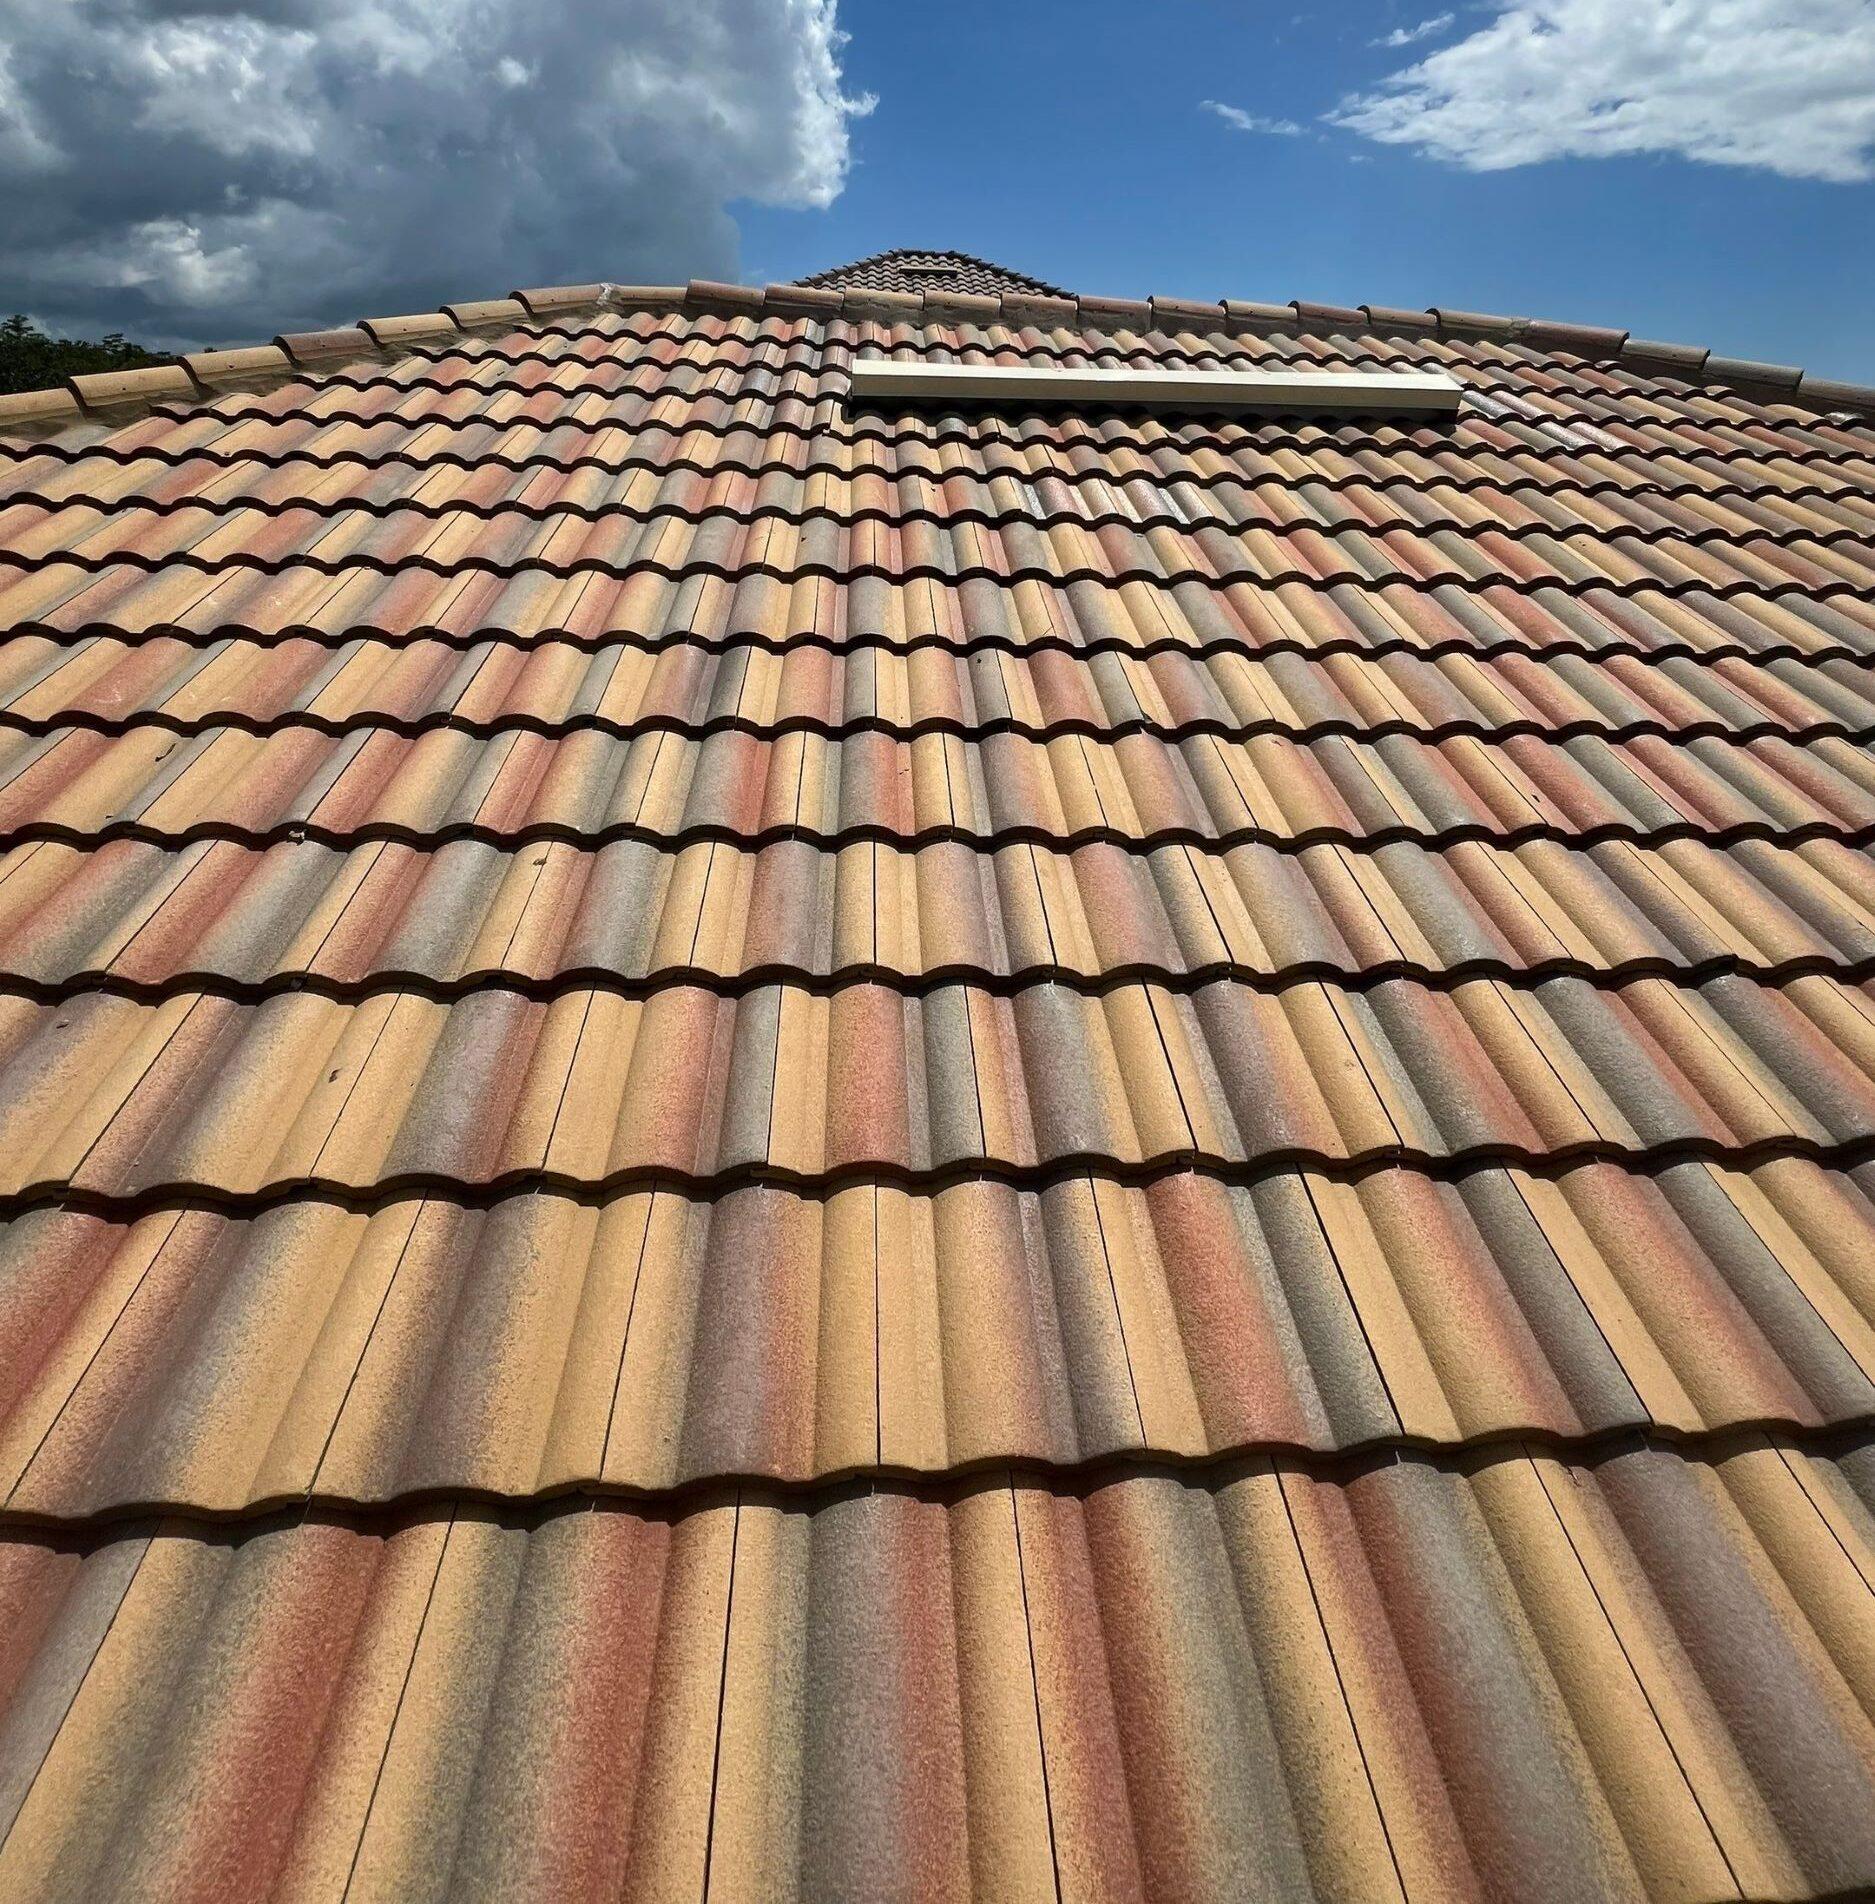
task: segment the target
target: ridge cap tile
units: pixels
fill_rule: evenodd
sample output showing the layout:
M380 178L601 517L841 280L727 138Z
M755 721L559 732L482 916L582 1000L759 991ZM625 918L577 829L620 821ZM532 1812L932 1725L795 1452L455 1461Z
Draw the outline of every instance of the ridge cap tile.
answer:
M1151 329L1153 319L1153 307L1149 300L1082 296L1077 301L1077 309L1084 325L1099 319L1117 319L1132 327Z
M1629 332L1612 328L1533 318L1524 326L1523 341L1532 348L1542 350L1564 350L1590 358L1613 358L1618 356L1628 341Z
M889 322L899 321L914 324L921 320L924 309L925 293L850 285L840 291L842 315L850 319L872 319ZM1004 307L1004 300L998 299L999 313Z
M922 294L926 322L977 322L992 324L1001 320L1003 313L1002 297L957 291L929 290Z
M685 294L685 302L702 310L738 314L759 312L762 306L762 294L759 289L712 281L694 279L689 281Z
M1441 332L1457 337L1495 339L1507 339L1517 337L1531 320L1522 318L1458 310L1445 307L1431 307L1431 314L1437 321Z
M192 398L200 394L200 387L182 362L126 370L78 375L65 379L65 385L87 412L116 409L132 403L153 403L173 397Z
M687 287L683 285L631 285L608 282L601 286L600 300L602 308L613 311L675 312L682 310L687 294Z
M1704 374L1709 378L1729 383L1741 383L1765 386L1794 392L1798 389L1803 373L1799 367L1778 365L1708 354L1703 365Z
M0 421L15 418L29 419L65 415L76 419L83 409L76 394L67 384L62 383L31 391L0 393Z
M608 287L599 281L584 284L515 290L509 295L531 315L536 317L552 315L589 307L598 308Z
M1288 307L1293 313L1298 324L1327 323L1339 326L1352 325L1359 327L1364 322L1364 313L1357 308L1292 299Z
M360 326L330 328L318 331L277 335L272 341L297 365L306 368L329 362L377 355L380 347L376 339Z
M511 327L528 316L527 308L515 297L453 303L439 308L459 329L466 330L495 326Z
M1621 354L1623 361L1639 360L1669 366L1683 366L1694 371L1702 370L1711 353L1707 347L1639 339L1630 336L1623 344Z
M837 291L787 283L771 283L762 290L763 309L788 315L829 316L837 315L842 307L842 295Z
M453 317L442 311L395 316L360 319L357 327L383 349L418 345L442 338L454 338L461 332Z
M215 393L227 388L268 389L293 379L300 374L292 360L277 342L260 345L232 347L181 355L178 362L203 392Z
M1849 381L1814 377L1805 371L1798 386L1799 394L1807 398L1813 398L1828 405L1857 410L1875 410L1875 385L1857 383Z
M1197 300L1154 297L1149 300L1156 322L1170 319L1174 328L1193 322L1204 324L1221 323L1224 316L1224 304Z
M1438 313L1427 310L1408 310L1382 306L1364 305L1359 308L1371 323L1416 332L1436 332L1439 327Z

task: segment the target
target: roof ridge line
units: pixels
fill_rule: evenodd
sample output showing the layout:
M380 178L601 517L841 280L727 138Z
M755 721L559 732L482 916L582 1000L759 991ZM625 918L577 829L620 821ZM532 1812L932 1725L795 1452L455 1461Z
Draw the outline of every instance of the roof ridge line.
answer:
M1060 285L955 247L889 247L793 281L797 286L843 290L853 275L876 268L896 269L900 274L916 274L921 264L937 260L949 260L951 269L970 269L1009 280L1002 290L1033 295L1070 296Z
M513 291L507 298L455 302L430 312L361 319L352 326L277 335L270 343L183 354L167 365L75 376L42 390L0 395L0 435L36 437L92 420L118 425L164 401L211 399L232 389L268 388L358 361L390 362L440 339L523 326L533 320L604 312L834 319L909 324L960 323L1174 333L1204 326L1231 335L1284 335L1329 329L1443 341L1510 342L1830 414L1875 418L1875 386L1819 377L1796 367L1721 356L1704 347L1636 338L1624 329L1437 307L1416 311L1376 305L1338 306L1297 299L1279 305L1245 300L1127 299L1023 293L899 292L777 284L755 287L694 278L684 285L624 285L608 281Z
M809 1511L861 1492L929 1501L1013 1484L1060 1496L1084 1495L1133 1478L1153 1478L1194 1490L1224 1486L1259 1468L1335 1485L1398 1466L1461 1477L1519 1462L1544 1461L1572 1471L1593 1470L1639 1454L1672 1458L1690 1467L1713 1467L1744 1453L1767 1449L1826 1458L1867 1445L1875 1434L1875 1417L1865 1411L1813 1422L1760 1414L1694 1427L1641 1420L1568 1433L1535 1425L1498 1427L1448 1441L1399 1429L1332 1447L1274 1438L1242 1441L1194 1453L1163 1447L1125 1447L1066 1457L1011 1452L970 1457L939 1469L888 1462L852 1463L804 1476L724 1467L660 1483L613 1482L595 1476L518 1490L464 1484L420 1485L374 1498L315 1487L214 1508L154 1493L84 1510L60 1512L8 1504L0 1507L0 1538L42 1534L76 1541L120 1539L156 1519L172 1534L209 1541L229 1540L287 1520L362 1529L442 1518L470 1505L509 1525L601 1510L680 1516L723 1504L739 1489L770 1503Z

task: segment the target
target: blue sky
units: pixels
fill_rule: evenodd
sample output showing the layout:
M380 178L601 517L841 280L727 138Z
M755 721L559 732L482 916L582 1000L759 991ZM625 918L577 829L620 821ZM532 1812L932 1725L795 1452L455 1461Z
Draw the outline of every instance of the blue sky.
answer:
M117 327L153 345L224 343L558 282L788 279L894 245L957 246L1090 292L1453 306L1584 321L1875 382L1875 0L1051 0L0 0L0 305L79 336Z
M1322 121L1349 95L1370 93L1417 58L1489 30L1502 9L1454 5L1449 24L1400 49L1376 44L1441 9L1372 0L843 0L839 24L850 36L840 59L848 94L872 93L871 115L853 120L845 188L824 211L735 206L746 278L787 279L872 251L913 243L964 248L1086 292L1433 304L1609 323L1640 334L1875 381L1875 185L1678 155L1543 158L1497 171L1390 144ZM1764 122L1758 150L1787 165L1838 170L1866 117L1820 152L1804 147L1802 123L1845 102L1799 68L1776 100L1747 102ZM1708 99L1766 62L1735 49L1706 50ZM1875 59L1875 12L1824 7L1820 31L1867 25L1861 48L1842 46L1842 61ZM1607 56L1624 14L1661 14L1653 0L1630 0L1604 17L1589 50ZM1240 131L1201 102L1288 124L1301 133ZM1661 142L1711 147L1710 127L1688 133L1668 109ZM1696 12L1726 29L1722 0L1701 0Z

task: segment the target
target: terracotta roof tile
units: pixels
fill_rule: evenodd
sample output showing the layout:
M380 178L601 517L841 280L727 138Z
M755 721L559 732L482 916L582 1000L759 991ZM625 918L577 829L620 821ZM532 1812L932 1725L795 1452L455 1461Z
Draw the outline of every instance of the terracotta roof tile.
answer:
M181 737L168 726L134 725L115 735L80 726L35 734L0 732L0 847L36 840L141 839L171 846L216 837L257 845L298 837L343 846L366 840L602 843L627 839L757 846L792 837L832 850L865 839L905 849L952 839L987 849L1019 841L1060 847L1109 842L1142 846L1337 843L1368 849L1399 840L1436 848L1458 842L1794 838L1863 843L1875 835L1875 777L1865 737L1702 739L1682 748L1653 731L1631 740L1388 736L1297 740L1264 731L1235 742L1206 731L1176 742L1138 731L1108 740L1070 732L1052 740L1006 731L968 739L942 729L907 740L863 727L834 738L798 727L768 738L732 727L693 738L660 726L622 736L594 726L556 738L523 728L482 735L439 726L409 736L385 727L204 728Z
M641 1893L1849 1897L1875 1883L1875 1696L1865 1644L1875 1543L1875 447L1868 392L1599 327L1357 305L1080 299L958 254L890 254L794 287L568 285L315 334L0 406L0 1881L7 1895ZM854 359L1071 368L1445 370L1467 393L1455 419L848 410Z
M136 640L96 632L62 644L36 634L0 641L0 725L31 733L84 726L113 734L149 724L188 734L226 725L262 732L284 727L502 730L524 727L559 736L593 727L624 737L661 727L694 739L735 727L766 739L800 729L835 738L874 728L906 741L941 732L1111 739L1137 732L1176 742L1205 733L1239 741L1264 733L1299 740L1406 732L1423 738L1604 735L1863 737L1875 722L1875 664L1859 654L1781 655L1768 661L1616 652L1595 660L1567 650L1542 661L1515 648L1487 654L1341 651L1314 662L1283 649L1106 651L1078 661L1039 645L1022 651L739 643L719 649L622 641L591 649L569 640L487 641L463 648L433 637L367 646L232 636L210 648L167 634Z
M1192 848L928 845L909 852L868 840L832 851L792 837L758 848L629 840L601 847L559 841L527 848L370 842L346 848L293 839L260 848L212 839L181 848L128 839L105 844L28 843L0 858L0 981L50 1001L101 988L141 997L190 988L247 996L302 987L346 997L399 988L452 997L491 981L542 994L582 984L637 991L683 981L730 991L784 979L819 990L867 979L915 992L953 981L998 990L1048 979L1093 992L1150 977L1181 991L1222 977L1270 990L1320 978L1362 988L1399 975L1444 987L1469 977L1701 980L1735 970L1773 982L1819 972L1863 981L1875 973L1875 860L1838 840L1746 839L1723 849L1692 836L1641 848L1628 840L1581 847L1541 838L1508 849L1494 844Z
M857 980L827 994L774 983L726 996L681 983L640 996L575 987L541 1000L490 986L453 1002L385 992L358 1002L283 993L254 1004L181 992L156 1004L101 995L13 1012L0 1080L0 1195L54 1195L66 1182L94 1198L197 1193L274 1199L303 1182L345 1192L544 1181L582 1188L661 1178L834 1182L871 1175L924 1184L962 1169L1019 1180L1078 1168L1151 1173L1189 1163L1232 1174L1288 1160L1370 1164L1397 1154L1437 1165L1592 1154L1632 1159L1771 1151L1826 1157L1875 1142L1875 1015L1868 990L1815 975L1772 988L1736 975L1689 987L1649 978L1606 987L1564 976L1521 987L1479 978L1436 989L1395 978L1352 993L1339 984L1300 980L1272 994L1219 980L1175 992L1148 981L1109 984L1093 996L1039 980L1005 993L950 982L912 993Z
M500 1890L541 1884L560 1896L785 1882L810 1895L980 1892L989 1856L1000 1893L1065 1863L1079 1881L1124 1890L1161 1882L1186 1895L1382 1896L1423 1890L1513 1895L1540 1869L1554 1894L1849 1892L1875 1867L1869 1721L1854 1692L1872 1546L1865 1468L1746 1438L1708 1463L1645 1447L1585 1467L1527 1453L1453 1471L1409 1462L1330 1482L1255 1460L1200 1487L1144 1476L1067 1493L997 1477L931 1495L885 1490L830 1498L807 1513L755 1487L681 1509L504 1510L467 1505L405 1517L270 1522L208 1538L172 1523L113 1537L15 1535L4 1562L23 1726L40 1775L20 1797L0 1868L18 1888L269 1888L285 1876L410 1896L449 1867ZM1698 1616L1717 1594L1728 1609L1723 1636Z
M661 1186L586 1201L561 1193L512 1195L483 1206L424 1195L358 1208L304 1198L241 1218L196 1205L118 1219L78 1209L37 1208L5 1225L0 1339L14 1345L0 1416L0 1496L15 1515L82 1520L161 1507L226 1514L308 1497L338 1507L449 1492L522 1499L570 1488L649 1493L740 1476L805 1487L851 1473L943 1474L1011 1461L1067 1473L1123 1458L1200 1461L1258 1445L1294 1456L1533 1438L1562 1448L1643 1431L1679 1439L1747 1425L1847 1429L1875 1418L1875 1329L1866 1310L1866 1265L1875 1246L1875 1178L1787 1158L1742 1168L1686 1161L1642 1176L1592 1162L1546 1177L1495 1165L1447 1182L1393 1166L1352 1181L1287 1169L1239 1186L1185 1172L1140 1187L1075 1176L1038 1190L974 1178L926 1195L871 1181L816 1196L758 1184L705 1197Z

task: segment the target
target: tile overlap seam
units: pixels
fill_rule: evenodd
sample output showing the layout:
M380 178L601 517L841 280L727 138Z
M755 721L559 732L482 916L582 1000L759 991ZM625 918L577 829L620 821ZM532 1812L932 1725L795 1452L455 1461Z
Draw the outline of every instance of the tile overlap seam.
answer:
M514 848L551 841L592 848L631 840L672 849L711 842L751 850L792 841L830 851L868 841L908 850L951 842L986 852L1024 843L1070 850L1101 843L1140 853L1169 846L1219 849L1258 844L1279 852L1326 845L1361 851L1412 842L1434 849L1472 841L1508 846L1545 841L1573 848L1615 842L1654 846L1690 838L1719 848L1757 839L1791 845L1823 840L1858 848L1875 843L1875 822L1808 821L1790 825L1751 820L1722 825L1690 818L1649 828L1617 820L1569 832L1546 820L1507 826L1471 822L1424 830L1401 824L1366 831L1318 825L1287 834L1256 826L1224 828L1167 827L1131 835L1098 825L1063 830L1025 823L978 831L948 823L899 832L883 824L862 823L827 831L790 822L746 830L709 821L666 828L625 821L587 828L555 821L528 822L507 829L469 820L424 828L393 822L369 822L345 828L291 818L260 828L212 819L169 829L127 819L84 828L56 821L33 821L0 829L0 853L35 841L87 847L125 839L169 848L218 840L256 849L292 841L344 847L382 841L428 848L466 840Z
M764 1185L815 1198L869 1183L926 1195L969 1182L1036 1190L1083 1179L1123 1186L1145 1186L1188 1175L1234 1188L1301 1171L1333 1182L1353 1183L1386 1171L1406 1171L1439 1183L1459 1182L1484 1171L1512 1169L1543 1180L1598 1162L1646 1177L1686 1163L1710 1163L1739 1171L1790 1158L1841 1172L1875 1160L1875 1133L1825 1140L1781 1132L1743 1143L1697 1136L1628 1144L1595 1137L1533 1149L1502 1141L1464 1145L1436 1154L1413 1145L1385 1144L1337 1155L1305 1145L1277 1145L1242 1159L1185 1148L1134 1160L1093 1149L1068 1149L1035 1164L990 1155L922 1167L875 1156L812 1171L763 1161L700 1170L657 1161L584 1176L545 1167L514 1167L475 1178L430 1169L399 1169L362 1184L307 1171L241 1191L182 1176L123 1192L92 1189L62 1174L26 1182L0 1196L0 1221L30 1210L57 1208L128 1220L160 1210L196 1209L244 1217L308 1199L364 1213L418 1196L433 1196L475 1209L541 1191L579 1201L607 1200L627 1191L670 1190L699 1200Z
M153 1522L195 1529L205 1541L237 1537L246 1529L290 1520L360 1527L448 1520L468 1506L527 1521L609 1508L682 1514L744 1492L787 1506L808 1507L874 1493L932 1501L1016 1482L1067 1499L1133 1479L1159 1479L1206 1490L1244 1471L1264 1468L1334 1485L1397 1467L1464 1476L1536 1458L1584 1471L1638 1452L1667 1454L1691 1467L1706 1467L1748 1449L1833 1458L1875 1444L1875 1414L1860 1414L1821 1426L1757 1417L1699 1430L1625 1426L1565 1436L1525 1425L1446 1441L1401 1434L1373 1437L1330 1450L1277 1441L1253 1441L1191 1455L1144 1447L1062 1462L994 1455L928 1471L889 1464L856 1464L807 1479L790 1479L745 1469L727 1469L655 1488L587 1481L522 1492L459 1486L423 1488L369 1500L318 1491L285 1493L236 1508L208 1508L183 1500L146 1500L78 1514L52 1514L0 1505L0 1536L120 1539Z
M1602 967L1566 957L1518 965L1499 959L1468 958L1437 967L1403 959L1348 966L1298 959L1272 971L1219 960L1177 969L1130 960L1095 973L1059 965L1027 964L1007 971L949 961L911 973L897 967L859 962L824 970L769 960L732 972L690 964L659 966L634 976L609 965L573 964L543 975L508 966L487 966L449 977L390 963L351 979L296 967L249 979L192 965L154 979L88 966L57 979L0 968L0 999L17 998L39 1006L67 1004L94 995L155 1004L186 996L253 1005L288 994L355 1004L393 994L447 1004L493 993L541 1003L586 990L639 1001L669 990L700 990L728 1000L779 987L820 999L859 987L884 989L899 998L918 999L963 987L1004 999L1049 986L1094 999L1146 985L1177 997L1225 983L1264 997L1323 984L1357 994L1404 981L1442 994L1482 982L1530 992L1560 980L1576 980L1598 991L1616 991L1646 980L1694 991L1715 980L1736 976L1771 989L1805 978L1826 977L1848 986L1875 981L1875 953L1852 957L1813 954L1755 962L1735 953L1676 963L1662 957L1625 959Z
M1168 723L1141 716L1105 722L1073 717L1038 723L1007 715L971 720L939 715L906 722L866 715L837 720L804 714L763 721L734 713L694 717L662 713L627 719L584 713L557 718L522 711L479 718L442 709L410 716L365 708L341 716L293 707L261 716L230 707L196 715L177 715L158 705L116 715L77 706L42 715L22 714L0 705L0 732L47 740L68 732L124 739L146 730L192 739L227 731L263 738L302 730L331 738L380 733L410 739L433 733L452 733L485 740L517 732L554 740L589 733L627 741L658 733L693 742L733 733L764 742L801 734L834 743L857 736L877 736L900 744L941 737L967 742L1006 735L1041 745L1066 738L1108 742L1143 737L1173 746L1199 738L1235 744L1268 737L1305 745L1336 738L1361 741L1400 737L1432 744L1470 738L1491 745L1522 737L1559 744L1584 738L1618 744L1654 738L1674 746L1707 738L1743 744L1768 739L1799 745L1828 738L1863 744L1875 741L1875 726L1838 719L1725 721L1717 717L1672 722L1657 718L1599 720L1585 716L1547 722L1531 716L1496 722L1456 716L1448 719L1331 717L1301 722L1272 717L1235 722L1206 717Z
M1397 569L1381 574L1230 574L1195 570L1175 575L1141 567L1123 570L1021 566L1004 571L981 565L953 569L918 561L889 569L875 562L810 561L730 563L715 560L668 562L654 558L550 560L534 556L511 561L471 554L442 560L417 550L394 558L354 552L330 559L309 552L277 557L242 554L206 558L189 549L160 554L118 548L92 559L57 552L49 557L0 546L0 569L24 576L36 574L54 560L69 560L93 579L114 567L154 575L277 577L298 572L331 579L367 574L394 579L418 574L460 584L479 577L506 582L535 578L560 583L592 576L622 582L647 579L677 585L703 580L728 584L812 582L851 587L854 582L963 586L983 582L999 589L1026 583L1065 589L1088 584L1117 595L1134 584L1166 589L1188 586L1224 597L1234 589L1294 586L1318 595L1346 585L1365 589L1398 587L1418 596L1443 588L1474 598L1494 592L1534 600L1547 593L1575 601L1604 596L1621 599L1802 601L1826 604L1840 597L1867 604L1870 587L1846 576L1766 583L1741 575L1729 582L1642 574L1628 577L1512 574L1501 570L1476 577L1448 567L1424 576ZM1632 538L1609 537L1597 545L1604 548Z
M68 628L45 618L49 611L8 624L0 639L45 638L66 646L93 638L136 644L161 639L204 650L238 638L267 650L303 640L333 650L366 641L396 651L427 642L464 652L490 644L532 651L557 644L592 655L614 648L655 655L688 648L714 657L746 648L773 657L806 650L842 658L874 651L898 658L935 650L950 656L1060 654L1080 661L1103 655L1141 661L1170 656L1198 662L1247 654L1253 661L1277 655L1311 661L1343 657L1380 661L1395 655L1431 662L1449 658L1489 661L1507 656L1539 662L1560 656L1595 662L1614 658L1650 665L1673 660L1709 667L1728 662L1842 662L1863 667L1875 660L1875 616L1866 630L1852 622L1860 644L1823 638L1808 646L1767 633L1761 643L1719 640L1705 647L1678 638L1647 646L1613 641L1596 646L1578 638L1539 645L1508 631L1496 642L1450 637L1420 642L1398 635L1374 642L1347 634L1312 642L1288 636L1259 641L1247 633L1189 641L1170 636L1134 641L1102 636L1077 641L1061 635L1008 637L980 633L961 640L939 633L902 637L870 632L837 637L801 630L777 637L746 624L715 635L680 626L659 634L613 631L586 633L562 624L525 632L493 625L466 630L416 620L393 629L358 621L327 629L311 622L288 622L270 632L247 622L219 622L198 627L167 619L140 629L98 618ZM109 570L88 573L72 592L74 598ZM1338 582L1330 595L1355 585Z

